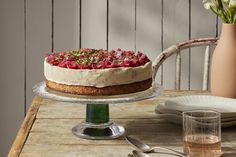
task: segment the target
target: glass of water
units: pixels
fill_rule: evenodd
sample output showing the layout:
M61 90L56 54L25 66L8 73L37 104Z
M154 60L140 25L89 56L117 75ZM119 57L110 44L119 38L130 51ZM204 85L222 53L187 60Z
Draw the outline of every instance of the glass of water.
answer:
M221 117L220 113L215 111L209 110L191 110L193 111L189 111L183 112L183 151L190 157L217 157L221 155Z

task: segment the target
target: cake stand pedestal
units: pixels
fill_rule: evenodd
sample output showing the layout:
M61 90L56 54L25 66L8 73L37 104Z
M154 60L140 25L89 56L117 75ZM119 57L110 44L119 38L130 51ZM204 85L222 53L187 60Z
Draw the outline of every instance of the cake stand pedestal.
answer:
M112 139L117 138L121 136L125 133L125 129L121 126L114 123L115 122L110 121L109 114L109 105L107 104L87 104L86 109L86 118L85 122L83 122L72 128L72 130L73 134L82 138L89 139Z
M77 136L86 139L114 139L124 135L125 131L124 127L117 124L110 120L109 111L109 104L123 103L128 102L133 102L153 98L162 94L163 89L159 84L153 83L152 87L144 91L130 94L119 95L109 96L93 96L77 95L64 93L55 91L47 88L44 82L36 84L33 88L34 93L43 98L54 100L58 101L67 102L82 104L86 104L86 117L85 121L77 125L72 128L72 133Z

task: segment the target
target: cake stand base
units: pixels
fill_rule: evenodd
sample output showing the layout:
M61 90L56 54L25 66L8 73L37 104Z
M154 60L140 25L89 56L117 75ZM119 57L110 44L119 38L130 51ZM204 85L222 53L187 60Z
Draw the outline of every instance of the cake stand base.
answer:
M124 135L125 131L124 127L123 127L112 122L101 124L94 124L88 123L84 122L86 123L81 123L78 125L72 128L72 130L73 134L81 138L87 139L98 140L105 140L114 139L120 137Z
M115 122L110 121L109 114L109 105L107 104L87 104L86 109L86 122L83 122L76 126L72 128L72 133L77 136L81 138L88 139L99 140L110 139L114 139L124 135L125 131L124 127L121 126L114 123Z

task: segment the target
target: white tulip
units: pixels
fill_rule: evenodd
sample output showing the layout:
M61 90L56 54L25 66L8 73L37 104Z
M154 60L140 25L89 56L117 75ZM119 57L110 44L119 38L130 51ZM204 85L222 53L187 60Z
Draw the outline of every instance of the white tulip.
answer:
M214 4L212 2L208 2L204 4L204 8L208 10L210 10L212 6L213 8Z
M235 9L236 7L236 0L230 0L229 4L229 8Z

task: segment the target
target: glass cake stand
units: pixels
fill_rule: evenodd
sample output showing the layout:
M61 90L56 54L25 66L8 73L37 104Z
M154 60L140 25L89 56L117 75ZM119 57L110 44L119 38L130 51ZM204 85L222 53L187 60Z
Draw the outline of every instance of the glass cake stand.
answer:
M49 99L57 101L68 102L82 104L86 104L86 117L85 121L77 125L72 128L72 133L77 136L82 138L89 139L114 139L119 137L123 135L125 131L124 127L117 124L110 120L109 113L109 104L132 102L153 98L162 94L163 88L158 83L153 83L152 87L144 91L130 94L119 95L109 96L93 96L81 95L69 94L55 91L47 88L44 82L40 82L33 87L33 92L43 98Z

